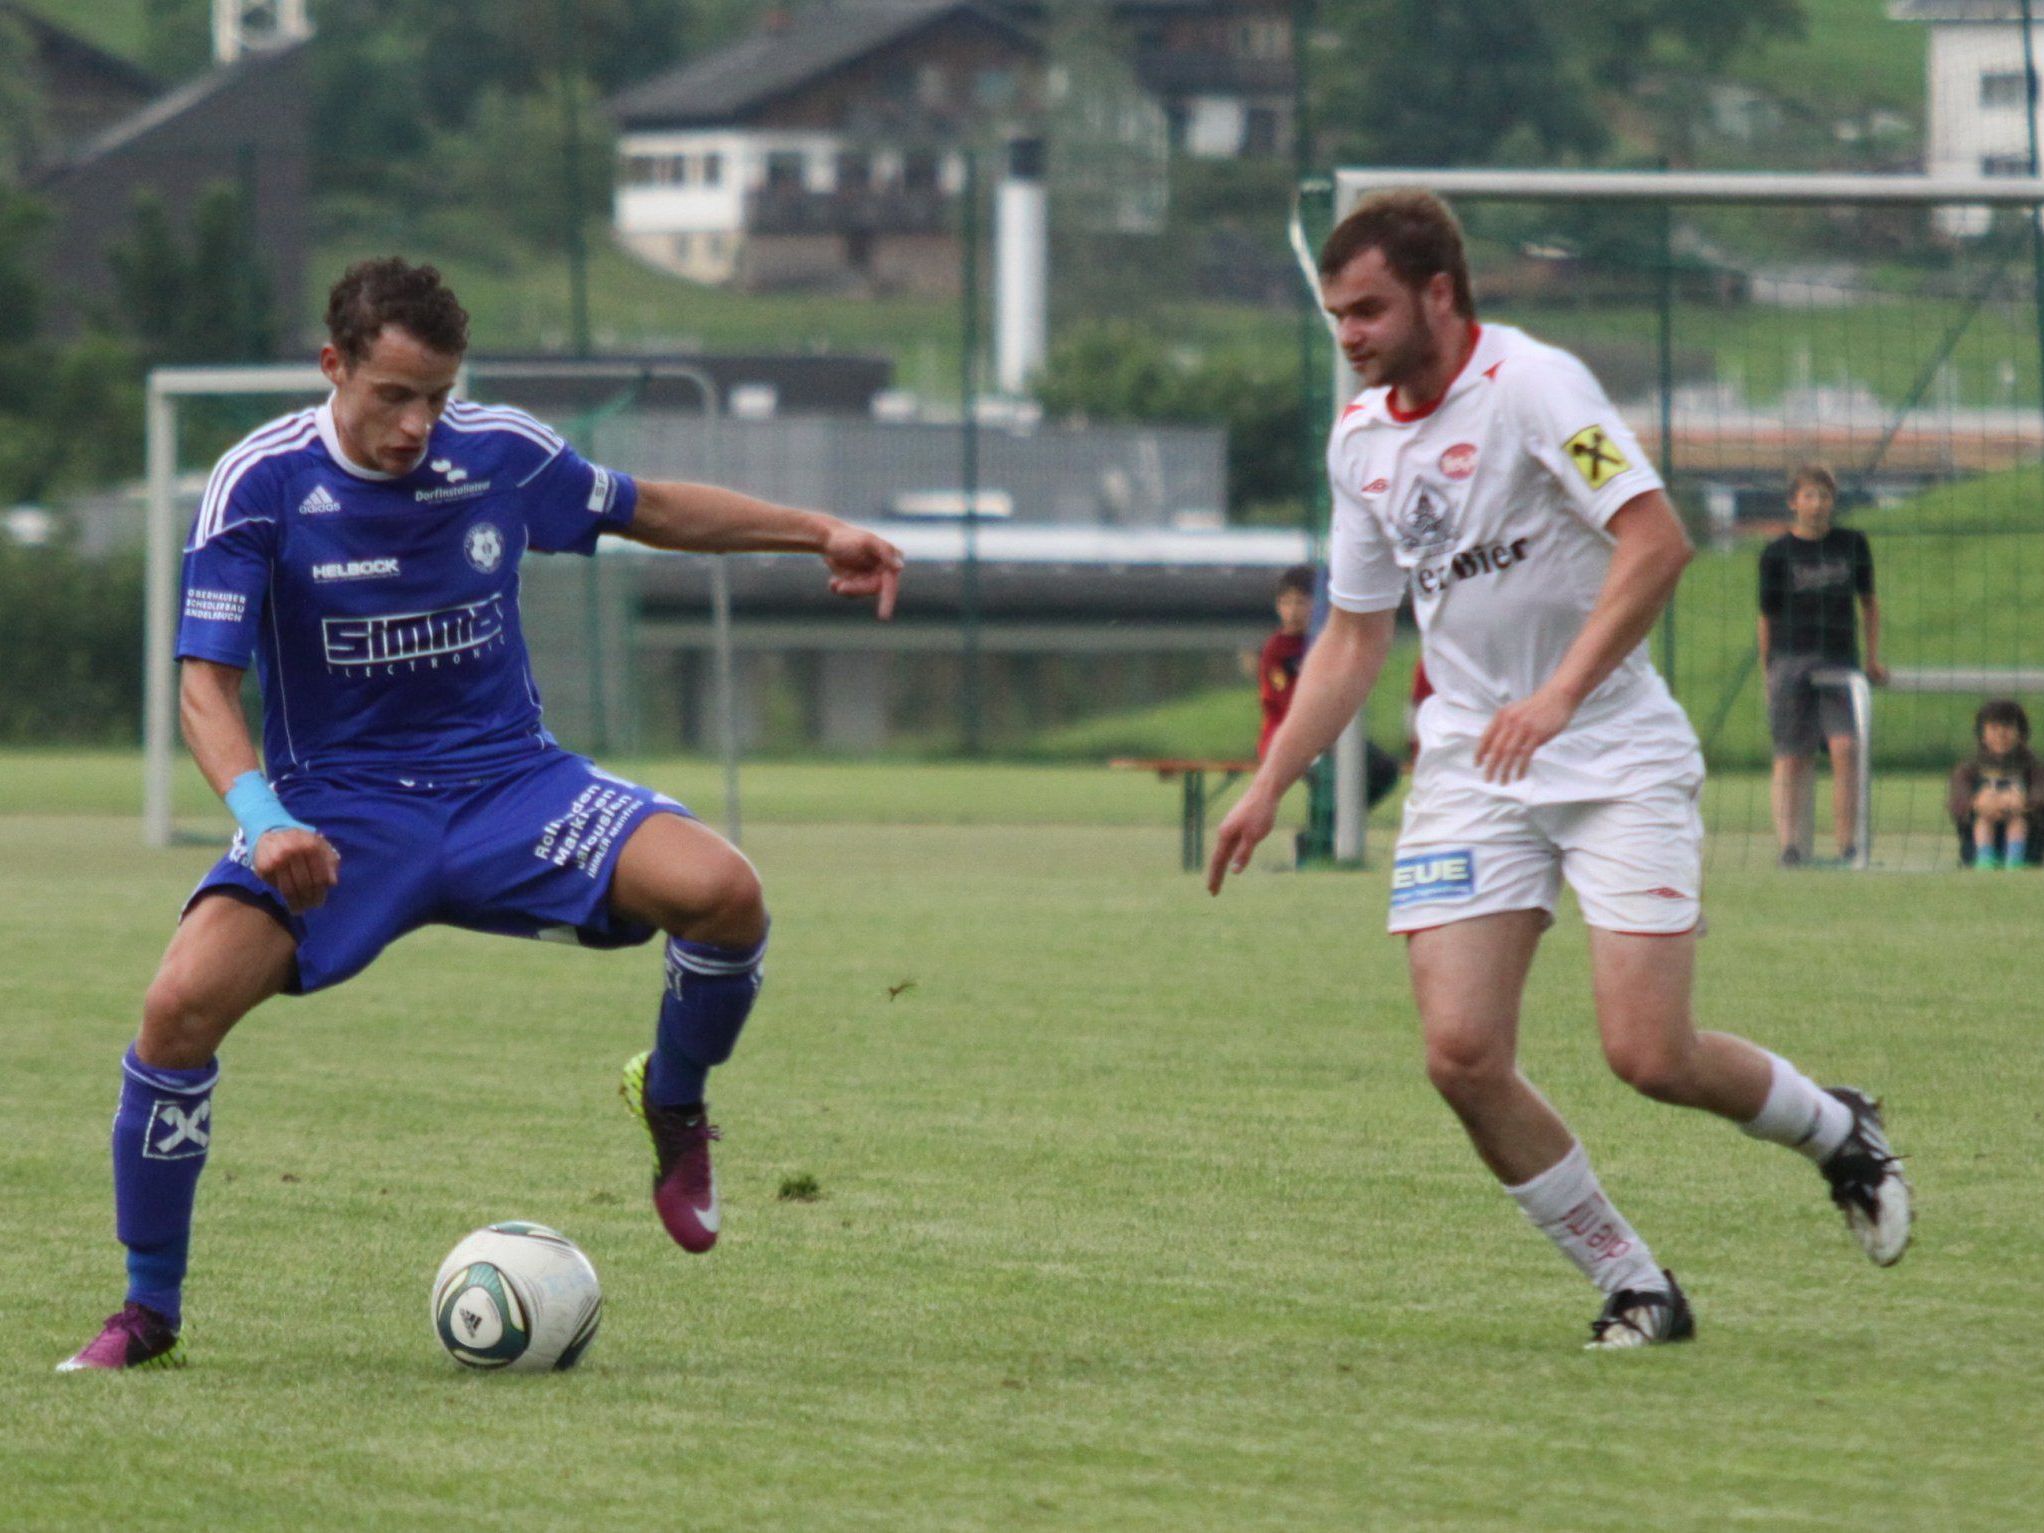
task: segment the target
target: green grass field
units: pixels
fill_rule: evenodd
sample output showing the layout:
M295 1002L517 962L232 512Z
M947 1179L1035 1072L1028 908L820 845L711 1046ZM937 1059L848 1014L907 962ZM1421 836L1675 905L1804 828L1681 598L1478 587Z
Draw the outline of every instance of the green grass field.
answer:
M117 1059L177 903L212 851L143 852L121 795L133 760L0 757L0 1080L6 1083L0 1357L0 1527L415 1527L452 1518L491 1528L1090 1529L1703 1530L1858 1526L1995 1533L2031 1525L2044 1486L2033 1308L2044 1234L2033 1178L2044 1144L2034 1020L2044 882L2022 877L1810 878L1736 869L1713 875L1700 1010L1834 1078L1882 1090L1921 1197L1920 1241L1902 1267L1877 1273L1852 1248L1807 1165L1716 1123L1635 1100L1604 1073L1590 1030L1580 925L1557 929L1528 996L1527 1067L1579 1126L1609 1185L1692 1292L1703 1331L1691 1348L1599 1358L1577 1350L1594 1298L1488 1183L1421 1075L1398 946L1380 936L1383 877L1254 871L1215 903L1179 872L1167 792L1148 780L1048 769L761 769L746 844L765 872L778 925L762 1011L717 1091L728 1236L709 1258L683 1258L645 1207L642 1138L611 1097L616 1066L648 1033L659 962L437 931L410 937L349 986L259 1013L230 1044L195 1247L185 1374L58 1378L48 1371L119 1298L104 1162ZM605 1330L578 1374L535 1378L464 1374L430 1337L425 1288L442 1253L471 1226L509 1216L553 1222L585 1244L607 1283ZM712 774L683 766L655 780L696 798ZM821 1199L780 1201L782 1180L807 1174Z

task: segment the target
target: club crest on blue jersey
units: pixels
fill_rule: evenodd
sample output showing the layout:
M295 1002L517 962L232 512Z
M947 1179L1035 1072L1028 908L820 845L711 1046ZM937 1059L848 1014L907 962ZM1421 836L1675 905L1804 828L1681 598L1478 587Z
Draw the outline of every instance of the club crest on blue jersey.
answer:
M1473 849L1455 849L1427 853L1396 859L1391 884L1391 906L1395 910L1417 905L1460 902L1473 898L1476 891L1476 858Z
M491 522L478 522L467 531L463 549L469 562L476 570L486 574L494 573L500 567L504 551L504 542L500 530Z

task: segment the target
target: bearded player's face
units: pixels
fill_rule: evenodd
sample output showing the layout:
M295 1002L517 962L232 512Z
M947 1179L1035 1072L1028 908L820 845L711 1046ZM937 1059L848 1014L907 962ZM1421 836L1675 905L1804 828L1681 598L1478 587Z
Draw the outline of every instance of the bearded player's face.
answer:
M1434 288L1449 289L1449 279L1438 275L1420 289L1407 285L1387 264L1380 249L1367 248L1321 284L1324 306L1335 321L1337 342L1351 368L1368 387L1397 387L1428 376L1442 356L1447 334L1442 325L1443 314L1452 314L1452 302L1444 303Z
M444 411L463 358L433 350L400 326L385 325L360 360L350 362L331 343L322 349L321 367L334 387L333 415L345 451L363 467L390 474L407 474L426 454L432 428Z

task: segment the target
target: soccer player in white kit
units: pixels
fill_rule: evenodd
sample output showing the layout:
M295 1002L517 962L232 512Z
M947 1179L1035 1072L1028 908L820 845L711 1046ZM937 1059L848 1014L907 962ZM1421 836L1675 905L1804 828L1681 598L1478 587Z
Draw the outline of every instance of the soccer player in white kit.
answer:
M1400 602L1410 590L1434 692L1418 713L1420 749L1394 863L1389 930L1405 935L1430 1077L1510 1196L1606 1296L1590 1345L1609 1349L1688 1339L1695 1323L1680 1287L1602 1190L1581 1143L1515 1064L1519 1003L1533 956L1566 879L1589 926L1595 1008L1605 1056L1617 1076L1655 1100L1713 1112L1815 1161L1865 1253L1883 1267L1900 1259L1910 1237L1910 1194L1873 1099L1851 1088L1819 1088L1787 1061L1730 1034L1696 1031L1690 1009L1695 941L1700 932L1702 755L1689 721L1649 662L1644 642L1693 552L1642 449L1581 361L1509 327L1477 324L1459 225L1432 193L1396 190L1367 197L1329 236L1320 258L1323 298L1348 361L1367 386L1334 427L1327 458L1335 505L1329 560L1330 621L1309 652L1289 714L1251 786L1220 827L1208 879L1214 894L1271 831L1280 797L1355 716L1381 671Z

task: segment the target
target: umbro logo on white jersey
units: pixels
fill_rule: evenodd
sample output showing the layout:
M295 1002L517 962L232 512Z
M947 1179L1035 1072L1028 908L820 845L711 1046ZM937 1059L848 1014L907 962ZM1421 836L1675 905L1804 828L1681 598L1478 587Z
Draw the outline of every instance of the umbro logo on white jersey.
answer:
M338 500L322 485L317 485L313 490L300 504L298 510L301 515L314 515L340 512L343 508Z

